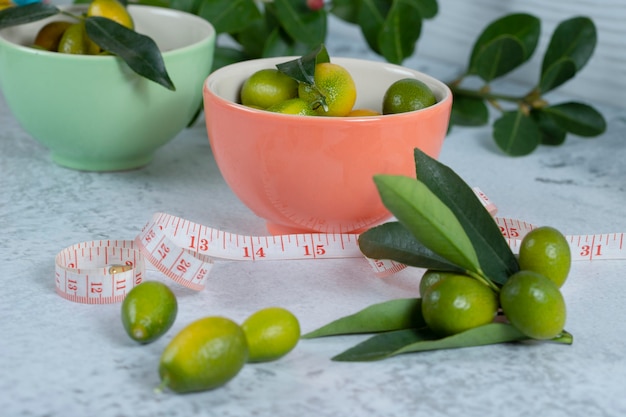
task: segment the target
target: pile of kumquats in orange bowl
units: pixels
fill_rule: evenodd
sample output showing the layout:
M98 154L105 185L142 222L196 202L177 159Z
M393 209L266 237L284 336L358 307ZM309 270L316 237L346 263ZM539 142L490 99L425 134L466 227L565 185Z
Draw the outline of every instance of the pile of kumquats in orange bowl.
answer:
M315 60L298 59L278 65L274 68L258 70L245 81L241 89L240 98L243 105L278 113L308 116L375 116L420 110L436 103L437 99L427 84L417 78L409 77L393 82L387 89L382 99L382 113L378 109L366 108L354 108L357 96L356 84L349 71L342 65L330 62L328 55L318 53ZM306 64L312 68L307 72Z
M305 56L268 58L240 62L215 70L204 83L204 107L208 136L216 162L227 183L244 204L267 222L271 234L298 232L360 232L389 218L391 214L381 203L372 180L374 174L410 174L414 172L413 149L418 148L435 158L439 155L448 127L452 101L451 92L443 82L413 69L378 61L331 57L322 46Z

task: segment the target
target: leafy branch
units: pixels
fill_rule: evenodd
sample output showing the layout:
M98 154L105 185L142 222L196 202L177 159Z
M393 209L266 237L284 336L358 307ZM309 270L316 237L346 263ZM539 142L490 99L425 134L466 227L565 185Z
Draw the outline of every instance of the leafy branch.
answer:
M474 44L467 70L457 79L449 83L455 95L451 124L461 126L481 126L490 123L490 107L501 113L493 122L493 137L504 153L514 156L530 154L541 144L558 145L563 143L568 133L585 137L596 137L605 131L606 123L602 115L594 108L584 103L570 102L550 105L544 96L572 78L584 67L594 51L597 40L595 25L588 17L577 17L560 22L545 53L537 84L526 94L519 96L493 91L491 83L518 68L534 55L541 32L540 20L531 14L518 13L504 16L488 25ZM326 42L328 17L332 15L359 28L368 47L389 62L399 64L415 53L416 44L422 34L422 22L435 17L439 11L437 0L148 0L136 0L140 3L154 3L194 13L210 21L221 36L216 47L214 68L249 59L272 56L302 56ZM478 78L485 84L477 89L470 89L464 81L470 78Z
M391 259L416 267L468 274L498 292L511 275L519 270L519 264L496 223L468 185L453 170L415 148L416 178L390 175L379 175L374 178L383 203L398 220L368 230L359 236L358 243L364 255L373 259ZM374 361L405 353L488 345L529 340L528 336L500 316L493 321L449 336L442 337L429 328L422 312L422 298L408 298L391 300L369 306L348 316L342 317L304 335L303 339L346 334L376 334L332 358L337 361ZM550 341L562 344L573 344L573 336L566 330Z
M511 156L527 155L535 150L540 144L559 145L564 142L568 133L584 137L598 136L606 130L606 123L602 115L592 106L577 102L569 102L550 105L544 95L573 78L587 63L594 51L597 41L596 29L592 21L585 17L576 17L561 22L557 27L545 52L537 84L528 92L520 97L493 92L490 83L504 76L528 61L535 51L540 35L540 20L530 14L512 14L494 21L483 31L474 44L467 69L463 75L449 84L455 97L451 121L451 125L478 126L487 124L489 120L488 104L501 113L493 125L493 138L502 151ZM470 77L477 77L485 83L481 88L475 90L462 87L464 80ZM513 108L507 108L502 102L512 103Z
M204 18L213 24L218 34L226 35L216 46L214 67L218 68L231 63L255 58L273 56L302 56L326 41L328 18L331 14L360 28L364 38L371 50L380 55L390 62L399 64L415 52L416 43L420 36L423 20L435 17L438 12L437 0L238 0L157 0L160 5L182 10ZM141 4L153 4L155 0L136 0Z
M497 291L511 275L519 270L519 264L498 227L489 213L480 202L471 188L450 168L427 155L419 149L415 149L416 179L402 176L381 175L374 178L384 205L393 213L398 221L386 223L368 230L359 237L359 246L364 255L373 259L390 259L405 263L410 266L456 272L460 271L477 279Z

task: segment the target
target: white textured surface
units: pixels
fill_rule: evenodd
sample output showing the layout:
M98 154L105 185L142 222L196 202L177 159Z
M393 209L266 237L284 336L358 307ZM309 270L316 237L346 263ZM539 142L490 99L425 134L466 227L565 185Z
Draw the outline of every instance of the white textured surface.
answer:
M65 247L84 240L133 238L154 212L162 211L225 230L247 234L265 234L263 222L250 213L226 187L214 163L202 124L185 131L157 153L154 162L142 170L116 173L87 173L68 170L52 164L46 151L17 126L0 95L0 283L0 413L4 416L278 416L534 416L625 416L626 345L624 261L577 262L563 291L569 308L567 328L575 335L574 345L506 345L406 355L375 363L334 363L328 359L363 338L359 336L301 341L294 351L278 362L246 366L234 380L216 391L188 395L156 394L151 389L158 384L157 366L160 353L175 332L192 320L210 314L224 315L239 321L258 308L276 304L291 309L300 319L304 332L377 301L417 295L417 271L409 270L385 279L376 278L360 260L296 261L269 263L219 263L212 271L207 291L196 293L172 284L181 306L174 328L162 339L148 346L136 346L122 331L118 305L100 306L78 305L56 296L53 281L54 255ZM499 207L500 215L554 226L569 234L626 232L625 110L602 107L610 125L604 137L588 140L570 137L562 148L543 148L526 158L503 157L493 145L488 128L454 130L444 144L441 160L457 171L468 183L481 187ZM422 60L419 68L445 79L453 69ZM337 41L330 53L360 54ZM152 279L166 279L153 272Z

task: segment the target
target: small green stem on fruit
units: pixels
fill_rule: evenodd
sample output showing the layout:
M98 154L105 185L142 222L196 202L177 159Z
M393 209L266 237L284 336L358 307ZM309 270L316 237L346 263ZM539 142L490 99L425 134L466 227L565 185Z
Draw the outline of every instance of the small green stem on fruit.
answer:
M324 111L324 112L328 112L328 106L327 104L324 96L321 96L320 98L311 103L311 107L313 110L317 110L320 107L322 107Z
M168 376L164 376L161 382L158 386L154 388L154 392L157 394L162 394L164 390L169 384L169 378Z
M311 83L310 85L314 90L318 96L318 98L312 103L312 107L314 111L315 110L321 106L323 108L324 112L328 112L328 106L326 101L326 97L318 87L315 83Z

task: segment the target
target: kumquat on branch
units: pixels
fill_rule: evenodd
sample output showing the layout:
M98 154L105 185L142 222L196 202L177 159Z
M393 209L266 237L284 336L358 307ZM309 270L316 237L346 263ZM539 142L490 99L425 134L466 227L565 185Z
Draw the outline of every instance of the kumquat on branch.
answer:
M539 227L527 234L522 240L519 260L512 251L493 218L476 197L472 189L448 167L415 148L416 178L380 174L374 178L383 202L397 220L372 228L359 236L359 246L364 255L373 259L389 259L426 270L420 280L419 297L391 300L370 306L351 315L341 318L304 335L304 339L338 335L376 333L371 337L332 358L338 361L372 361L406 353L524 341L546 341L571 345L574 337L564 329L566 321L566 305L559 288L566 279L571 263L570 249L563 235L552 227Z

